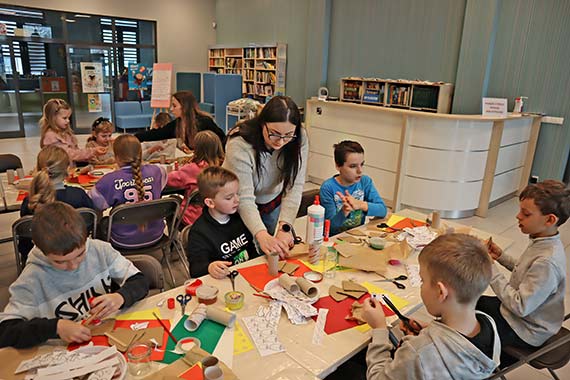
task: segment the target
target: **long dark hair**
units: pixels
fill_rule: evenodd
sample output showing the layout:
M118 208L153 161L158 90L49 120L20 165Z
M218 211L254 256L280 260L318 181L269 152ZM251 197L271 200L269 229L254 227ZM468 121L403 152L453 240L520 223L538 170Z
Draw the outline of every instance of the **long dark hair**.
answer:
M283 181L283 195L292 188L302 163L301 150L303 139L301 120L299 109L295 103L290 97L284 96L275 96L264 106L259 114L255 117L239 124L228 134L231 138L240 136L253 147L255 153L256 171L258 176L262 176L260 163L261 155L270 152L265 143L263 136L263 129L266 123L275 122L288 122L295 125L295 132L296 138L285 145L280 150L278 156L278 167L280 171L280 180Z
M177 119L176 130L176 137L179 138L191 149L194 145L194 138L198 131L197 128L197 115L211 117L207 114L199 109L199 105L195 97L191 91L180 91L173 94L172 97L176 99L180 104L182 108L182 113L181 120L183 118L186 129L182 128L181 121Z

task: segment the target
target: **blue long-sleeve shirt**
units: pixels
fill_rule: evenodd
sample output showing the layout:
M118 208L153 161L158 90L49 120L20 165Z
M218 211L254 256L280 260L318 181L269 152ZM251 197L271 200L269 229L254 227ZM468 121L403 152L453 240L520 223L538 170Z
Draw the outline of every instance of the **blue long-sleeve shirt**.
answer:
M320 198L321 204L325 209L325 219L331 220L330 231L331 235L362 225L365 221L366 216L373 216L384 217L387 212L384 202L374 186L372 179L364 174L361 180L349 186L342 186L336 179L337 175L323 182L320 191ZM368 212L358 210L350 212L346 218L342 210L342 199L336 194L339 192L344 195L347 190L350 195L356 199L368 202Z

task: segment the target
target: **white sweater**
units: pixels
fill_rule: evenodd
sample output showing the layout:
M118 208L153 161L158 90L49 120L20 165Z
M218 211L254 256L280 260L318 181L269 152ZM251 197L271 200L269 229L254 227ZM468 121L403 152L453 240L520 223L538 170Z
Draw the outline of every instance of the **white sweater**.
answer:
M266 230L255 203L264 204L276 198L283 191L283 183L280 179L280 170L278 166L280 151L261 153L260 165L262 166L261 175L256 172L255 152L252 146L241 137L229 138L226 147L226 157L222 166L232 171L238 176L240 183L239 193L240 197L239 213L245 224L254 237L258 231ZM299 171L292 187L282 199L279 220L292 224L296 217L301 200L305 178L308 155L308 137L303 127L302 130L301 161Z

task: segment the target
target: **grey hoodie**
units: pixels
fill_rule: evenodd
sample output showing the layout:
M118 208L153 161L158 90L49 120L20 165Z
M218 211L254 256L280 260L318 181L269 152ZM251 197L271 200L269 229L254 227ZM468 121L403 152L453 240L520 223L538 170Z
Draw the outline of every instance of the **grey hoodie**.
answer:
M429 326L423 329L418 336L404 336L401 346L397 349L393 361L390 357L390 350L392 346L389 340L387 329L373 329L372 334L372 341L369 345L366 358L367 366L367 380L395 379L400 380L413 379L432 380L471 380L488 378L499 364L500 350L500 342L496 327L492 318L481 312L475 312L486 316L491 323L494 333L493 361L457 331L438 321L431 322Z

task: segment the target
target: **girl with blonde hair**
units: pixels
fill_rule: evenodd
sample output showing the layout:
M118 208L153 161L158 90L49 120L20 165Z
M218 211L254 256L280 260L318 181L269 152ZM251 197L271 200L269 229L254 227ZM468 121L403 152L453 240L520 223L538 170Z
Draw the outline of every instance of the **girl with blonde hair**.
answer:
M23 200L20 211L20 216L32 215L44 205L56 201L61 201L70 205L75 208L87 207L88 208L93 208L93 202L82 188L68 186L64 185L64 181L68 174L71 164L69 157L65 150L55 145L51 145L43 148L38 154L34 177L31 183L28 197ZM21 239L19 245L19 251L24 255L24 263L27 255L33 246L31 239Z
M168 174L168 185L174 187L185 189L185 198L182 207L185 207L190 195L198 187L197 180L199 174L206 168L210 166L220 166L224 158L224 151L220 140L214 132L206 130L197 133L194 140L194 155L191 162L183 166L180 170L174 171ZM190 204L186 209L183 218L184 225L191 225L202 214L203 205L195 204Z
M41 132L40 143L41 148L52 145L58 146L64 149L67 153L72 161L79 162L86 162L92 159L96 156L104 155L108 150L103 147L90 148L80 149L76 138L70 126L70 120L72 112L71 108L65 100L61 99L49 99L43 107L43 113L39 123Z
M126 203L146 201L156 199L160 199L162 191L166 184L167 174L165 168L155 165L143 165L141 145L137 138L132 135L121 135L114 140L113 147L116 162L119 169L103 176L89 193L97 210L102 210ZM164 228L164 221L154 221L143 226L137 225L115 225L112 230L110 239L113 245L124 248L138 248L152 245L162 237Z
M103 147L107 151L104 155L96 156L88 161L92 164L111 164L115 162L115 160L112 148L112 135L114 131L114 125L108 118L100 117L92 123L92 135L87 139L86 148L92 148Z

